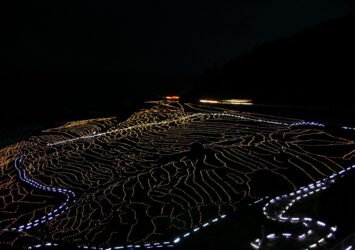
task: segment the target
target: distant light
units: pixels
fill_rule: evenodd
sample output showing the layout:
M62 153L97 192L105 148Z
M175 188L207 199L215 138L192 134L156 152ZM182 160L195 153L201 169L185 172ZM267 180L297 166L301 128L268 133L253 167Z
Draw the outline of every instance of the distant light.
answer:
M166 96L166 99L169 100L179 100L180 97L178 96Z
M207 100L201 99L200 102L203 103L207 103L216 104L221 103L219 101L215 100Z
M228 100L223 100L222 103L225 104L241 105L252 105L252 100L248 99L232 99Z
M252 105L252 100L248 99L236 99L218 100L202 99L201 98L200 103L218 104L238 105Z
M345 250L351 250L352 248L352 246L348 246Z
M180 241L180 238L176 238L176 239L172 242L177 243Z

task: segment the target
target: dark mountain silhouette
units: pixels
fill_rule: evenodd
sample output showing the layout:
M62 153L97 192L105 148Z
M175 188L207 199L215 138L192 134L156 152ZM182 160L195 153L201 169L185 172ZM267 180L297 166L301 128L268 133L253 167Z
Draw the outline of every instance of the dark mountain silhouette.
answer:
M329 21L316 27L311 28L297 34L272 43L266 43L252 51L232 60L217 70L210 70L186 95L186 99L197 99L203 97L234 98L252 98L255 102L273 104L296 104L305 105L355 107L355 100L354 96L355 82L354 68L355 56L355 15L335 20Z

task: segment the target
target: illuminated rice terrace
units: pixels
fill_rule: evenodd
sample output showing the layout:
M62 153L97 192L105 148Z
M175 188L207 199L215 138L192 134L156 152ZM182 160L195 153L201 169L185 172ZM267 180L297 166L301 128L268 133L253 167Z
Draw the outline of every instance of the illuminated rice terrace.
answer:
M249 243L250 249L274 246L296 240L297 247L310 249L324 246L336 233L336 225L329 225L320 218L287 216L287 210L296 202L329 187L340 177L353 170L355 146L351 126L330 130L323 123L243 112L206 103L198 104L182 104L172 97L166 101L150 102L151 106L132 115L126 121L120 122L115 118L95 119L67 123L60 127L45 130L40 134L0 150L0 193L0 246L30 249L65 246L94 249L175 248L207 229L212 230L240 208L263 203L263 211L267 218L282 223L303 224L298 233L286 232L268 234L263 242L258 238Z

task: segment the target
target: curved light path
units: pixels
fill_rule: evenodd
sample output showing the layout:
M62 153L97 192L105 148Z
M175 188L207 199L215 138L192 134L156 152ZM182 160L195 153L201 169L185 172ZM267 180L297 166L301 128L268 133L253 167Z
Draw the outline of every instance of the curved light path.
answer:
M21 166L21 163L24 156L23 155L16 158L14 162L15 169L17 170L20 180L30 185L35 188L45 191L57 194L62 194L66 196L66 200L61 204L50 212L44 215L40 218L35 218L29 221L28 223L19 225L16 227L0 229L0 231L12 231L19 232L26 231L52 220L56 217L63 213L68 209L71 204L75 203L76 199L75 194L73 191L63 188L58 188L46 186L28 178L27 177L25 171Z
M333 182L335 177L344 174L345 170L338 173L319 181L315 184L311 184L307 187L304 187L288 195L272 199L264 208L264 213L271 219L283 222L288 221L294 223L305 223L310 226L326 227L325 223L318 221L314 221L310 218L299 218L283 217L282 215L298 200L328 187ZM221 112L214 113L206 112L193 113L195 114L186 115L180 118L140 124L99 133L95 132L91 134L47 144L47 147L73 142L84 139L88 139L108 135L108 134L161 125L188 120L197 117L218 117L223 116L236 118L242 120L285 126L308 126L325 127L323 123L302 121L300 122L290 122L274 119L263 119ZM20 164L22 157L18 157L15 162L15 166L18 171L21 180L35 187L46 191L65 194L67 198L63 204L52 212L35 221L31 221L26 225L21 225L13 230L18 231L31 228L37 226L50 220L64 212L69 207L69 203L75 202L75 195L72 191L65 189L55 188L44 186L27 178L23 169L21 169ZM107 248L85 245L77 245L78 248L89 249L100 249L104 250L119 249L146 248L146 249L155 248L162 248L173 247L183 239L188 237L194 233L217 222L226 217L226 215L220 215L215 218L206 222L200 227L193 228L192 230L170 241L141 244L134 244L118 246ZM273 203L277 203L291 201L278 213L274 212L270 214L267 212L269 207L271 208ZM57 246L57 244L48 242L46 243L29 246L28 249ZM286 233L280 236L273 234L267 236L268 239L283 237L287 238L296 236ZM262 243L259 239L251 243L253 247L258 249ZM326 239L322 238L317 242L308 247L312 248L316 247ZM297 236L300 240L313 233L310 229L307 234ZM332 237L336 229L333 226L327 236ZM347 127L341 127L344 129L351 129ZM253 203L259 203L262 199L255 202Z
M165 120L158 122L145 123L131 126L125 128L121 128L100 133L94 132L91 134L65 140L59 141L52 143L48 143L47 146L53 146L62 144L69 143L84 139L88 139L102 136L107 135L113 133L122 132L142 128L167 124L175 122L180 122L192 118L196 117L213 116L217 116L217 117L221 116L232 117L243 120L271 124L275 125L292 126L310 126L325 127L325 125L321 123L315 122L309 122L305 121L299 122L289 122L277 120L265 119L258 119L251 117L220 112L218 113L204 113L201 112L193 114L184 116L180 118L176 119ZM347 127L342 127L345 128Z
M278 234L274 233L267 235L263 243L261 239L257 239L250 244L255 249L260 249L266 242L281 239L304 241L311 237L313 237L315 232L311 229L316 229L319 231L324 231L324 237L320 237L317 241L311 243L306 249L313 249L322 246L326 243L326 240L332 238L337 229L337 226L329 226L325 223L308 217L291 217L286 215L286 213L296 202L313 195L323 190L327 189L330 185L334 183L337 178L342 177L350 170L355 169L355 165L339 172L309 185L305 187L302 187L296 191L291 193L276 197L267 202L263 208L263 212L266 217L271 220L283 223L290 223L301 224L305 227L306 231L305 233L297 235L285 232Z

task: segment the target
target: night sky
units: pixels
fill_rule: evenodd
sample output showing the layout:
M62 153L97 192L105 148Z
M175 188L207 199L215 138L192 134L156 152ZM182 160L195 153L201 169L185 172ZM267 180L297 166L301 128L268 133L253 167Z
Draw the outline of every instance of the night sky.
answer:
M198 77L209 69L219 67L234 58L266 42L274 41L327 21L355 13L355 2L351 0L290 0L258 1L254 0L212 1L203 0L187 1L94 1L90 0L76 1L40 1L6 1L0 5L0 15L3 23L2 32L1 61L2 67L2 92L1 105L8 107L0 111L13 118L18 111L11 110L13 99L25 108L28 117L37 112L37 117L47 113L44 108L49 102L52 109L62 112L81 106L79 109L94 109L102 103L104 109L114 110L120 108L118 104L131 105L144 96L160 93L180 93L190 88Z
M242 1L205 1L95 1L84 1L25 1L8 3L2 10L7 16L5 36L5 63L28 69L86 69L107 70L117 72L151 72L173 76L186 75L196 76L207 68L224 64L229 60L267 41L273 41L328 20L355 13L355 2L351 0L290 0L258 1L254 0Z

